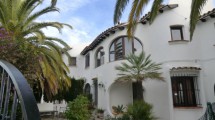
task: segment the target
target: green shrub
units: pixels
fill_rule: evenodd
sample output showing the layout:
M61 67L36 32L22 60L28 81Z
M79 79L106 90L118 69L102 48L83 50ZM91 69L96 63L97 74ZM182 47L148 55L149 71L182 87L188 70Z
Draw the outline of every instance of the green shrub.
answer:
M84 81L83 79L79 79L71 78L71 87L70 87L67 89L62 88L62 89L57 92L59 93L55 95L51 98L53 99L48 99L46 95L44 95L44 101L49 102L56 101L60 101L65 100L67 102L72 101L79 95L83 94Z
M88 98L82 95L79 95L78 97L71 102L69 102L67 110L65 111L65 115L68 120L88 120L90 116L90 111L88 109L89 102Z
M117 120L131 120L129 115L127 114L122 114L124 115Z
M117 105L119 106L112 106L113 111L116 115L121 114L125 113L124 112L123 110L126 108L122 105Z
M103 114L105 110L101 108L98 108L97 111L97 113L102 113Z
M132 104L134 105L130 104L132 105L128 105L127 112L127 114L131 116L132 120L154 120L156 119L152 113L152 107L153 109L152 105L149 104L143 101L136 101Z

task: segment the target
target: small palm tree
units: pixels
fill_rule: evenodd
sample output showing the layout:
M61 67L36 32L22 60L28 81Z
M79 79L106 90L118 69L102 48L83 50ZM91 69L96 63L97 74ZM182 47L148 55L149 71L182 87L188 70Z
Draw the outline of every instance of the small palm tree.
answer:
M143 100L143 90L142 81L144 81L147 79L157 80L164 81L164 79L161 75L162 73L158 71L161 69L161 64L158 64L154 62L150 59L150 55L148 56L146 56L144 52L141 52L139 55L131 54L126 57L126 60L129 62L123 62L120 66L116 66L115 69L119 71L118 77L116 80L116 81L123 82L127 82L131 81L135 83L136 83L134 90L135 93L137 93L137 95L136 99L139 100Z
M51 0L50 5L40 10L36 11L36 8L38 8L44 0L0 0L0 26L6 32L8 36L4 37L0 40L5 43L5 41L9 42L11 50L14 50L15 54L10 54L10 51L7 52L8 57L1 56L1 59L9 60L10 55L16 55L10 62L13 62L17 67L21 69L21 70L25 76L30 82L35 83L35 81L41 85L40 87L44 90L49 97L53 94L57 93L59 89L70 86L70 79L67 73L69 70L65 64L62 59L62 52L65 52L65 49L68 49L69 47L63 40L54 37L46 36L42 30L43 29L48 27L52 27L58 29L60 33L64 25L65 25L71 28L71 26L67 24L56 22L36 22L35 20L42 16L47 14L47 13L59 11L57 7L56 9L56 4L57 0Z
M144 10L147 5L151 0L132 0L133 2L131 10L129 14L128 20L127 33L129 37L133 36L134 30L135 32L136 25L140 18L143 10ZM196 25L199 19L200 13L207 1L208 0L192 0L191 10L190 19L190 40L192 40L193 35L195 28ZM124 10L127 5L131 0L117 0L115 5L114 18L114 24L117 24L120 20L124 11ZM150 17L150 21L149 19L150 24L154 21L157 15L159 9L161 5L164 1L165 0L154 0L151 10Z

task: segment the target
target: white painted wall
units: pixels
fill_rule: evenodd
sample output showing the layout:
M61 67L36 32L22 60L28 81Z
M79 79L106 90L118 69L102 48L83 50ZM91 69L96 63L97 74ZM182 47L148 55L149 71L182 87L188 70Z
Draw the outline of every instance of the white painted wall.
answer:
M109 106L112 111L112 106L124 105L122 106L127 107L127 105L132 104L133 102L133 96L132 87L132 83L115 83L109 88L110 92L109 91L110 97L109 96L110 101L110 106Z
M144 94L145 100L154 105L154 114L162 120L195 120L201 117L205 110L207 101L213 102L215 101L214 94L214 89L213 89L215 81L214 71L215 65L215 45L214 37L215 39L214 19L209 19L206 23L199 22L196 28L192 42L169 43L170 39L171 41L170 25L183 25L183 34L185 40L189 40L189 13L191 0L170 0L170 3L176 3L180 6L174 9L165 11L159 15L152 25L146 24L147 25L138 24L135 35L143 44L143 48L146 53L151 55L153 61L163 63L162 71L166 82L149 81L149 80L143 83L146 90ZM132 101L132 92L129 86L125 87L120 86L112 87L117 76L117 72L114 67L125 61L123 60L119 61L109 62L109 48L112 41L119 36L126 35L126 30L123 30L111 35L102 42L96 48L89 52L90 56L90 67L85 69L85 60L84 56L80 55L77 56L77 67L70 67L71 72L70 75L76 78L85 78L87 83L91 84L91 92L94 93L93 88L93 78L98 78L98 83L102 83L106 86L103 88L98 88L98 108L105 108L107 114L111 114L111 106L119 104L126 104ZM195 109L177 108L173 107L170 73L170 69L173 67L178 67L180 66L190 66L203 68L200 72L198 81L199 83L202 108ZM97 49L102 46L103 46L105 53L105 58L104 65L95 68L95 54ZM206 11L211 10L211 4L212 0L209 0L207 6L204 10ZM66 60L65 55L64 58Z

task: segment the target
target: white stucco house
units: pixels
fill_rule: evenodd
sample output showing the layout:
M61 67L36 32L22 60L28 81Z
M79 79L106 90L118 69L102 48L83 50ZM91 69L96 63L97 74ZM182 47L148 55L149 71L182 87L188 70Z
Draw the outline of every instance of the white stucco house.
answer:
M138 24L134 35L135 39L133 41L129 41L126 34L126 24L119 24L106 30L96 37L94 41L82 51L79 55L73 56L72 60L64 56L65 62L69 65L71 77L80 78L84 78L86 81L85 91L92 93L94 102L97 107L105 109L105 114L112 115L112 105L127 105L133 102L135 95L132 83L121 84L114 82L117 76L117 72L114 67L126 61L122 59L129 53L137 53L144 50L146 54L151 54L151 59L156 62L162 63L162 72L166 82L161 82L150 80L142 83L145 89L144 94L145 101L153 105L153 113L161 120L197 120L204 114L207 102L215 102L214 88L215 80L215 10L212 5L213 0L208 0L208 3L203 11L204 15L201 16L197 25L192 42L189 38L189 20L191 0L170 0L168 4L161 7L159 11L159 14L153 24L149 25L148 20L148 14L142 17L142 18ZM73 55L73 49L68 51Z

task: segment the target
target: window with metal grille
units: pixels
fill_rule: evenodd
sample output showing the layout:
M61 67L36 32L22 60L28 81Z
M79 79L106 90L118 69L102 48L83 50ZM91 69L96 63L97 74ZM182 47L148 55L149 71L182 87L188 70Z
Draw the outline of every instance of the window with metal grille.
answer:
M85 68L89 67L90 65L90 54L88 53L85 57Z
M76 66L76 57L70 57L68 58L69 66Z
M173 76L172 78L171 76L172 88L173 103L175 107L195 107L200 105L200 100L199 91L200 93L197 81L197 76Z

